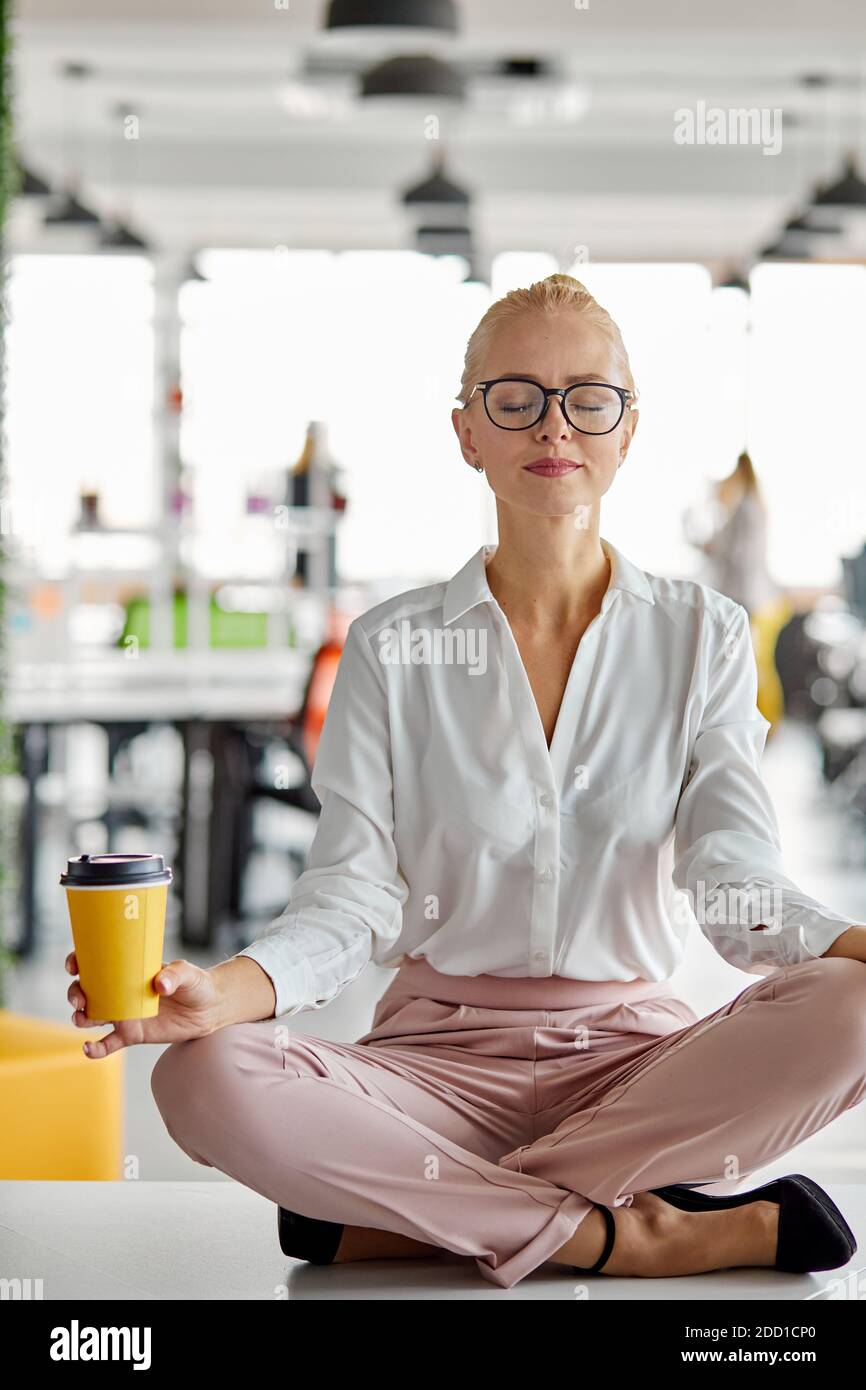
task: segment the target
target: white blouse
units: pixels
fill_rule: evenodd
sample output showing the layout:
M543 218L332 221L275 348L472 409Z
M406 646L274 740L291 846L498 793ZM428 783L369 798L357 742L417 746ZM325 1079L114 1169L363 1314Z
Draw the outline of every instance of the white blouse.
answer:
M784 873L777 820L759 766L769 724L756 707L757 674L747 614L741 605L702 583L647 574L602 538L612 573L600 610L579 641L549 750L540 714L508 620L488 586L485 565L497 547L483 545L450 580L401 592L355 618L349 626L310 780L322 807L307 863L284 913L241 953L261 964L276 988L276 1017L325 1006L373 960L388 968L420 955L445 975L566 976L583 980L667 980L682 960L686 934L696 920L721 957L743 970L760 975L822 954L852 923L804 894Z

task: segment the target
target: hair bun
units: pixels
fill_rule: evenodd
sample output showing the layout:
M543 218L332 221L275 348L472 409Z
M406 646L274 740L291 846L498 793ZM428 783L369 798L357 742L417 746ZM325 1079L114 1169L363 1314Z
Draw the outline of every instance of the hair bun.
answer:
M546 277L546 283L557 284L562 284L581 291L587 290L584 284L569 274L561 272L556 272Z

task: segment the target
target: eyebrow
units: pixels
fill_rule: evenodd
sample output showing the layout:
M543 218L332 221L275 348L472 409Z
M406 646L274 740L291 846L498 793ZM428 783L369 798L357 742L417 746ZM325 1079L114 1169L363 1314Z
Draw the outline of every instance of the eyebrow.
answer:
M579 375L567 377L564 384L569 385L584 381L595 381L604 382L605 378L603 373L595 373L590 372ZM530 380L537 384L541 385L540 381L536 378L527 373L517 372L503 372L498 375L501 377L515 377Z

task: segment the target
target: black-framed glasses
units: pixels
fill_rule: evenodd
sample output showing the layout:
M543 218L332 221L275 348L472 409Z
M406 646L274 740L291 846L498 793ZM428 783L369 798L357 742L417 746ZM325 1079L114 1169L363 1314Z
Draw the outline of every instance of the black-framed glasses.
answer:
M500 428L515 430L530 428L538 423L546 413L551 395L559 396L567 421L579 432L596 435L609 433L619 424L626 409L635 410L639 393L604 382L580 382L565 388L546 388L529 378L517 377L504 377L476 383L466 402L467 407L476 390L481 390L486 414L493 424Z

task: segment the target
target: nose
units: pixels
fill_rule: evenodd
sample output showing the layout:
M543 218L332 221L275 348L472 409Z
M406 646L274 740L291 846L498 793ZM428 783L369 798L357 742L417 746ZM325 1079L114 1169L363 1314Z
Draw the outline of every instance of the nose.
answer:
M558 431L558 438L569 437L574 429L565 412L563 397L550 395L547 399L544 410L536 428L542 437L547 437ZM557 413L552 413L555 405Z

